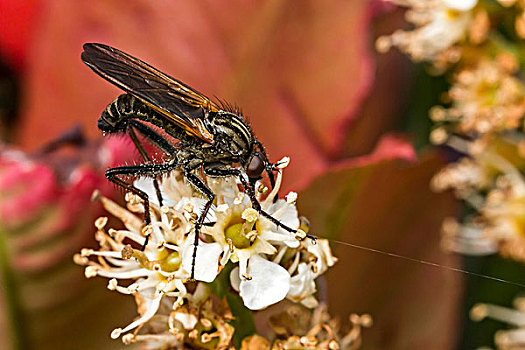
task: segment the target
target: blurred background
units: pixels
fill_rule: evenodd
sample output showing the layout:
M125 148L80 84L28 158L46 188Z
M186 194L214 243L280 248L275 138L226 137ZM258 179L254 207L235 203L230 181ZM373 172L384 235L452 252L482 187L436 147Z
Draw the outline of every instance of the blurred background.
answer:
M121 341L109 339L110 331L135 316L133 301L105 289L105 279L85 280L82 268L74 265L71 257L83 247L94 245L92 220L102 213L89 197L95 188L116 199L122 195L104 180L104 169L133 160L136 155L128 141L115 138L103 139L95 124L105 106L122 92L94 74L80 60L83 42L97 42L111 45L140 58L211 97L216 96L240 106L274 162L288 155L292 160L285 174L284 191L297 190L299 211L310 219L313 232L320 236L524 283L523 266L495 256L463 258L442 252L439 235L443 218L462 216L462 208L450 193L435 194L428 187L433 174L457 156L452 150L430 146L428 111L447 88L446 77L428 75L423 65L413 63L396 49L384 54L375 53L374 42L380 36L407 27L402 10L376 0L306 1L263 0L243 1L108 0L95 2L63 0L0 0L0 190L0 349L67 349L122 348ZM327 274L325 294L331 311L345 321L350 313L371 313L375 325L364 332L362 349L472 349L493 345L493 333L504 325L492 320L474 324L467 315L473 304L481 301L509 305L520 288L356 249L333 242L332 247L340 262ZM66 146L54 151L53 141L63 138Z

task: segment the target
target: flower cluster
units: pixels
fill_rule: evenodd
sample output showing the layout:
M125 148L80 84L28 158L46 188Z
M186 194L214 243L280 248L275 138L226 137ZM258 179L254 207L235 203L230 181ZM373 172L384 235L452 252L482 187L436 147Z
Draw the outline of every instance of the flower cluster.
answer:
M432 62L438 67L457 62L461 55L461 51L455 45L469 37L470 41L481 42L485 39L488 24L486 12L476 10L477 0L389 0L394 4L410 8L406 11L406 19L417 28L409 31L398 30L392 34L378 38L376 48L381 52L385 52L394 46L405 52L415 61L427 61Z
M271 349L299 349L312 350L319 349L323 350L340 349L348 349L346 350L358 349L361 345L361 332L363 328L369 328L372 324L372 319L369 314L360 315L354 314L350 315L349 319L351 326L347 331L342 331L338 321L335 319L331 319L326 309L326 305L321 304L312 312L297 306L293 306L278 314L271 316L269 322L271 327L277 338L273 343ZM244 339L240 350L260 349L263 350L270 350L270 344L265 338L255 335Z
M464 201L468 214L461 219L449 218L443 224L443 245L445 249L471 255L484 255L497 253L525 263L525 138L524 127L525 105L525 82L522 72L525 61L522 54L522 40L525 36L525 2L518 0L499 0L495 2L468 0L453 1L441 0L420 1L416 0L392 1L410 8L407 12L408 20L417 27L412 31L399 31L389 36L378 38L377 45L380 50L396 46L410 55L414 61L425 61L433 73L445 73L450 83L450 89L442 97L442 105L433 107L430 111L430 117L435 124L429 139L435 144L448 146L458 153L458 160L448 165L434 176L431 185L435 191L452 190L458 199ZM508 319L511 323L523 317L523 310L510 312L498 307L483 305L474 309L473 315L486 314L497 319ZM524 339L521 330L499 333L495 340L501 348L508 348Z
M101 201L106 210L121 221L125 229L108 229L108 218L102 217L96 220L96 237L101 246L99 250L85 249L74 257L77 263L85 266L85 277L103 276L109 279L108 289L135 296L140 317L125 327L115 329L110 336L117 338L122 335L125 342L161 338L177 344L213 341L213 345L230 343L233 331L228 321L231 316L227 306L217 306L210 297L210 288L220 279L228 282L221 287L237 295L248 310L259 310L286 299L312 309L319 305L316 295L316 279L338 260L332 255L327 239L304 239L309 228L307 220L299 217L295 205L297 194L291 191L284 199L276 199L282 179L282 170L278 173L275 187L270 191L262 184L257 187L258 199L263 210L285 225L294 229L298 233L291 233L273 223L252 207L250 199L240 188L234 178L206 178L208 185L217 196L200 232L194 261L195 224L206 201L197 191L185 183L184 177L176 170L163 179L161 193L164 206L160 207L151 179L135 180L135 186L148 193L151 200L152 223L146 227L137 213L142 213L144 209L140 200L134 195L126 194L127 209L98 194L93 195L95 199ZM148 233L149 242L144 251L140 250ZM157 329L148 335L141 334L148 329ZM195 281L189 280L193 268ZM288 161L278 163L283 169Z
M470 318L476 321L480 321L486 318L490 318L498 321L507 323L512 329L497 331L494 338L494 342L498 349L521 349L525 341L525 299L521 298L516 298L514 301L514 305L515 309L489 304L478 304L473 307L470 312Z
M452 86L446 97L450 104L450 108L434 107L430 112L430 117L438 126L434 131L432 138L436 143L442 142L447 134L454 133L473 136L518 129L525 113L525 87L522 81L514 76L516 72L517 64L512 56L501 55L497 61L482 60L473 66L462 69L454 75Z
M474 212L460 222L451 218L443 223L443 245L447 249L468 254L490 254L498 252L525 262L525 247L522 235L525 231L525 223L521 218L522 203L524 199L525 145L523 125L525 113L525 80L518 74L521 64L516 44L499 35L497 27L499 21L516 17L516 12L510 13L504 6L513 8L519 12L522 7L518 2L500 1L501 5L470 0L458 1L408 1L393 1L411 8L407 13L411 22L419 27L413 31L395 33L388 37L378 39L378 47L386 39L405 50L416 61L428 61L434 67L445 67L451 82L448 92L442 96L444 105L432 107L429 114L435 125L430 137L433 143L450 147L462 155L458 161L447 166L434 177L431 185L436 191L451 190ZM439 57L454 49L460 53L452 65L442 65L443 61ZM417 55L417 50L424 52L425 56ZM438 45L429 50L429 44ZM393 39L401 34L400 39Z
M467 141L456 136L450 138L448 144L456 149L470 156L449 165L436 174L431 184L434 189L438 191L453 189L457 197L462 199L470 207L474 209L474 214L466 217L463 223L459 223L456 219L450 218L445 221L443 227L443 241L445 248L450 250L473 255L484 255L499 252L503 255L525 262L525 244L523 237L525 226L522 215L525 204L525 182L521 173L525 168L525 158L523 158L523 149L524 135L520 133L508 133L501 135L494 135L474 141Z

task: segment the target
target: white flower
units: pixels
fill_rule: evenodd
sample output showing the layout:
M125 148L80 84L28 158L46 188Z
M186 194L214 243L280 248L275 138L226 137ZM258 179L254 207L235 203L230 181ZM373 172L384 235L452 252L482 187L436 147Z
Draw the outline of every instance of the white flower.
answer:
M133 184L135 187L147 193L150 201L151 202L157 205L159 205L158 197L154 185L154 179L145 177L143 178L139 178L134 181ZM167 196L165 192L161 190L161 195L163 202L163 206L171 207L175 205L176 201L171 198L172 197Z
M138 197L126 194L127 210L104 197L98 196L106 210L121 220L126 230L106 230L107 218L99 218L95 224L98 230L96 235L101 247L99 251L85 249L74 258L76 262L86 266L85 273L87 277L102 276L110 279L108 288L121 293L134 295L138 304L140 317L125 327L115 329L112 334L113 338L121 336L125 343L146 339L173 344L181 341L184 331L190 338L198 332L196 319L205 324L213 323L222 329L221 333L204 331L201 341L206 342L214 338L229 339L233 333L225 320L202 318L198 311L188 308L188 304L201 305L210 297L208 288L200 282L189 294L185 286L193 271L195 280L211 283L226 264L235 264L230 277L231 284L238 292L246 307L252 310L260 310L287 298L311 308L317 306L315 279L336 262L326 240L320 239L315 244L309 240L298 241L300 222L295 204L298 195L292 191L285 199L274 201L282 181L282 170L288 162L281 162L273 190L268 194L264 186L258 186L258 201L262 209L280 223L290 228L290 232L277 225L252 207L252 201L240 188L240 184L233 178L207 178L206 182L217 196L199 232L195 259L195 225L207 200L188 185L176 170L159 183L163 206L159 206L152 178L134 181L135 186L147 194L151 202L151 224L147 226L134 212L142 213L145 208ZM158 337L141 335L136 332L123 334L146 324L162 333ZM165 328L156 326L159 319L168 321L170 332L165 335ZM143 246L147 234L150 240L143 251L137 249Z
M388 50L392 46L398 47L403 51L410 55L415 61L430 61L435 60L438 55L465 37L473 18L473 8L477 5L477 0L391 0L393 3L411 8L406 15L408 21L413 23L416 27L416 29L409 31L398 30L391 35L380 37L377 42L377 46L378 50L383 52Z

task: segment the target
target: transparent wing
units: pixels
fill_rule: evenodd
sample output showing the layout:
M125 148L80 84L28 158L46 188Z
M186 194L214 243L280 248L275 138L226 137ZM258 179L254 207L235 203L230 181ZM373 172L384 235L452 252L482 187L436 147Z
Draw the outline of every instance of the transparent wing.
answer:
M126 92L136 97L146 104L160 113L166 118L186 130L186 132L209 143L213 142L213 135L204 127L203 120L206 111L216 112L221 109L218 105L210 100L205 96L182 82L163 73L146 63L113 47L97 43L88 43L83 45L84 51L81 56L82 61L97 74Z

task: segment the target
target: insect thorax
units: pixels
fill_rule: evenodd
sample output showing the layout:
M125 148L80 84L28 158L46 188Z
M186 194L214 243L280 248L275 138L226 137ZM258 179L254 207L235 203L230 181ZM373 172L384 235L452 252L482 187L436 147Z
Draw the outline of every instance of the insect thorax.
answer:
M213 130L214 138L220 148L224 147L230 153L241 158L247 157L251 152L254 137L250 129L243 119L244 118L240 115L224 111L220 111L209 115L208 122Z

